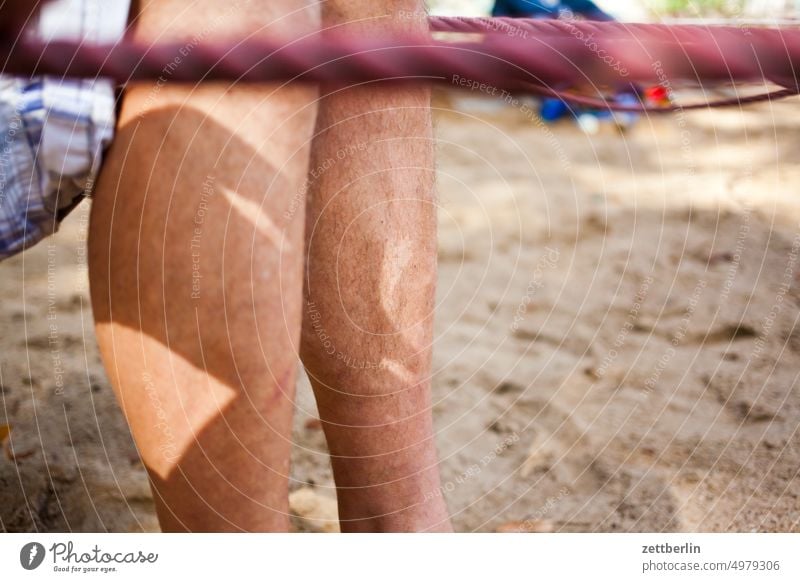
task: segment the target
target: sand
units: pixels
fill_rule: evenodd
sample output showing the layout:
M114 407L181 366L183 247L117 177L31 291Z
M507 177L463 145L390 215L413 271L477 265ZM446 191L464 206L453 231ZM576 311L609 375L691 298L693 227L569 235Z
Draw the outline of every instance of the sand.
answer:
M458 531L800 531L800 387L800 305L799 100L739 110L705 112L643 120L623 136L609 127L590 139L568 122L549 129L538 125L521 106L505 106L443 93L436 98L440 205L440 275L433 375L434 416L442 462L443 490ZM101 365L93 334L86 276L85 241L89 204L82 204L53 239L0 266L0 318L6 331L0 339L0 423L13 426L0 457L0 531L157 531L147 478ZM307 381L300 382L291 487L298 531L336 530L331 471Z

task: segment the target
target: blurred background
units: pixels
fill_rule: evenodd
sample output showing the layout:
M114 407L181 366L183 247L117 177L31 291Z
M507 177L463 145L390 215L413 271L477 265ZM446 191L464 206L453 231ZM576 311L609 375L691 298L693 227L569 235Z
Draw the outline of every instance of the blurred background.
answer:
M674 17L722 17L795 18L800 14L800 2L796 0L597 0L595 4L622 20L657 20ZM431 13L446 15L465 15L476 16L488 14L494 4L493 0L427 0ZM548 0L542 0L542 4L546 5Z
M800 531L800 204L800 100L794 99L739 109L687 112L582 125L570 114L548 124L534 100L506 101L437 88L434 96L439 200L439 282L433 376L434 413L443 471L442 490L459 531ZM74 211L56 236L0 267L0 418L0 531L154 531L158 528L147 478L102 368L93 335L85 265L89 201ZM328 456L308 382L300 381L290 501L297 531L336 531L336 507ZM723 18L736 22L794 19L800 3L782 0L598 2L621 20ZM434 14L486 15L489 1L430 0Z

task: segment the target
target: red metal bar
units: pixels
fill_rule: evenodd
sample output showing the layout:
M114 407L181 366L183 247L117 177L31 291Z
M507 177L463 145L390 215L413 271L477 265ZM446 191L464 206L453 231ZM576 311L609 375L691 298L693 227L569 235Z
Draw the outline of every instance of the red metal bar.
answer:
M490 92L494 89L524 90L533 84L561 95L560 87L610 88L629 83L675 85L688 83L703 87L739 83L774 83L789 88L787 92L769 95L774 98L798 90L795 63L800 63L800 30L634 24L607 22L572 22L543 20L433 17L430 22L432 32L481 34L477 38L424 40L395 38L379 42L320 33L291 41L262 38L234 44L207 42L192 47L179 43L147 45L124 39L114 46L94 46L65 43L40 44L32 42L16 45L8 41L0 46L4 72L22 75L45 74L81 77L107 76L121 83L143 79L183 82L210 80L255 81L295 81L356 83L389 80L438 82Z

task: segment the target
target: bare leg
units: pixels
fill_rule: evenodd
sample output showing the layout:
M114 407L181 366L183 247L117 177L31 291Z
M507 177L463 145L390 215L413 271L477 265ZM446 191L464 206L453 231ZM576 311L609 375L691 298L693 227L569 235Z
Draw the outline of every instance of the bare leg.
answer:
M428 89L377 86L340 90L330 86L322 99L312 153L307 252L306 311L304 321L302 355L313 384L332 457L343 531L400 531L449 530L447 512L439 492L439 481L430 410L429 380L436 263L436 211L433 199L433 150ZM421 13L421 2L371 2L364 0L330 0L323 5L323 27L378 16L346 28L366 34L384 34L388 29L425 30L424 18L409 19L402 11Z
M90 274L97 333L103 358L153 483L160 522L164 530L218 531L235 530L288 530L287 499L291 419L301 313L304 214L302 188L308 164L308 147L314 122L316 91L306 87L200 85L196 87L175 85L167 73L160 84L136 86L126 94L119 131L99 183L93 209L90 242ZM185 37L190 51L193 36L206 29L213 36L236 35L262 25L267 33L315 28L319 18L299 1L247 2L155 0L142 3L137 32L140 37Z

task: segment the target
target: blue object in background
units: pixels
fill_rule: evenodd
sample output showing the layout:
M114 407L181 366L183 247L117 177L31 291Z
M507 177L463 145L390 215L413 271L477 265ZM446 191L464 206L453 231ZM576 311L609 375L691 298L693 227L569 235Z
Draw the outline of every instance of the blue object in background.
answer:
M558 18L562 13L569 12L591 20L613 20L613 18L601 9L591 0L496 0L491 15L498 17L529 18Z
M639 119L639 114L635 112L615 112L605 109L597 110L571 105L556 97L542 98L539 110L542 120L548 123L553 123L567 116L574 117L579 120L588 116L592 117L599 121L614 121L622 130L631 126ZM613 103L636 106L640 105L640 99L633 90L619 91L613 98ZM583 119L582 127L586 124L586 119Z
M621 128L626 128L631 126L638 120L639 116L636 112L614 112L614 118L617 124ZM615 102L622 105L639 106L641 103L640 99L636 93L628 91L619 93L615 96Z
M554 122L569 114L569 106L562 100L558 98L544 98L541 103L540 110L540 117L546 122Z
M491 14L496 17L527 18L557 19L564 15L569 14L591 20L611 21L615 19L602 10L591 0L496 0ZM626 127L634 123L638 116L634 113L615 113L605 110L595 110L571 106L559 98L551 97L541 99L539 112L543 121L552 123L569 116L584 122L579 125L587 127L588 117L593 118L593 127L601 120L614 120L621 127ZM614 98L615 103L635 104L639 102L636 89L617 92Z

